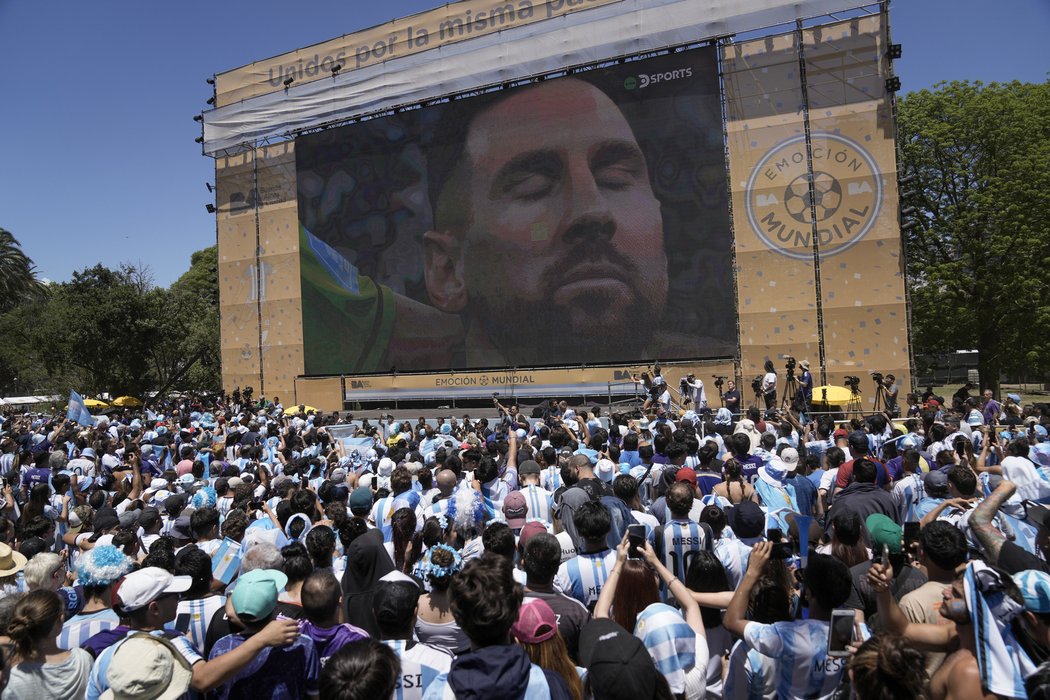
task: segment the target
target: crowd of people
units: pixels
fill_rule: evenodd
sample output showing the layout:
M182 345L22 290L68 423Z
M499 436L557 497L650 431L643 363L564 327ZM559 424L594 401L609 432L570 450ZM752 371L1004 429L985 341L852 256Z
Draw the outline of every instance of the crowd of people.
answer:
M902 409L853 418L788 410L710 406L701 381L683 378L684 407L656 390L640 415L607 415L551 400L531 417L497 402L488 417L365 421L302 410L242 394L206 401L186 397L142 411L115 411L86 425L55 415L9 413L0 432L0 660L4 698L137 698L512 699L771 698L1050 698L1050 508L1050 416L1045 405L1023 405L1019 397L913 395Z

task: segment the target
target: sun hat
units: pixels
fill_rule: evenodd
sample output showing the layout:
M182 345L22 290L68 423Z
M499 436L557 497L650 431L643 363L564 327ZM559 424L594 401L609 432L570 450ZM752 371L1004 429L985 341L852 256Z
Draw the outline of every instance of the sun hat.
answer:
M146 633L137 633L128 637L119 645L111 658L106 674L109 688L99 697L103 700L175 700L186 693L192 680L192 670L180 651L166 639Z
M0 543L0 575L5 577L15 574L24 569L27 562L27 558L19 552L15 551L6 543Z
M529 599L520 606L517 620L512 626L511 630L515 638L525 643L532 644L539 644L552 638L558 633L557 618L554 612L547 602L541 599Z

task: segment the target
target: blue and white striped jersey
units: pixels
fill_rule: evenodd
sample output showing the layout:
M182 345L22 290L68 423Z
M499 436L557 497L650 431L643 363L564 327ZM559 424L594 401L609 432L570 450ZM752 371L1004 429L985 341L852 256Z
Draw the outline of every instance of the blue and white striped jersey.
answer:
M725 568L729 585L733 591L737 588L747 567L751 549L752 548L737 538L722 537L714 542L714 553Z
M637 617L634 635L642 641L653 660L658 671L668 680L672 693L676 694L685 692L687 672L697 665L702 664L706 673L707 659L706 653L702 654L703 659L697 659L698 646L702 645L701 651L706 651L706 645L703 641L698 645L696 632L688 625L680 612L668 605L661 603L654 603L645 608Z
M426 644L403 640L383 640L385 644L397 654L401 661L401 675L396 685L393 695L393 700L422 700L423 695L437 677L449 671L454 657L446 650Z
M808 619L770 624L750 622L745 626L744 641L748 647L776 661L776 688L779 697L793 697L819 699L831 698L838 687L848 659L827 656L829 622Z
M894 483L891 495L898 508L900 519L902 523L921 519L917 512L917 507L919 503L925 496L924 486L921 476L917 474L909 474L901 478Z
M685 554L690 551L699 551L705 548L705 534L697 522L690 520L672 520L663 528L662 547L662 557L665 565L675 576L684 579L685 575Z
M392 542L392 534L391 517L394 510L394 505L395 497L391 495L377 501L373 506L370 514L369 519L383 534L384 542Z
M552 524L552 519L551 512L552 508L553 498L552 494L534 483L523 487L520 491L525 498L528 509L526 516L526 521L537 521L546 524Z
M114 653L121 643L116 643L103 650L96 659L90 676L87 694L87 700L99 700L100 696L109 688L107 676L108 668ZM196 663L203 660L197 650L187 638L182 636L170 637L162 630L148 632L152 635L164 637L176 647L191 667ZM137 630L129 630L128 636L135 634ZM189 691L182 698L190 697Z
M216 611L225 606L226 596L211 596L203 599L183 600L179 601L175 620L165 625L166 628L177 631L188 637L197 649L204 649L209 624Z
M565 593L577 599L591 610L598 599L601 589L613 567L616 559L616 551L606 549L599 552L589 553L582 553L560 565L557 576L566 586Z
M112 629L119 625L119 618L113 610L107 608L93 613L82 614L74 616L64 623L58 639L58 648L66 650L78 648L88 639L98 633Z
M560 468L555 466L544 468L541 478L541 483L544 488L552 493L558 490L563 484L560 472Z

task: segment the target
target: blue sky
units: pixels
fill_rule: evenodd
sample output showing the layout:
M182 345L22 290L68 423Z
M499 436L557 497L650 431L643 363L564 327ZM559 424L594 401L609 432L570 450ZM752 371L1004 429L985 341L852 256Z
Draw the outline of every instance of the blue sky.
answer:
M306 5L260 0L149 2L116 0L52 3L35 0L0 0L0 40L4 65L0 109L3 179L0 188L0 226L13 232L45 278L61 281L98 262L113 267L124 261L149 265L157 283L167 285L188 268L190 253L215 243L214 219L203 206L212 199L204 184L214 179L213 166L194 141L200 128L192 119L211 94L205 78L222 71L432 7L434 0L392 0L381 2L316 0ZM1044 81L1050 66L1050 4L1045 0L1012 0L998 4L968 0L899 0L890 7L894 41L903 44L903 58L895 65L905 91L923 89L943 80Z

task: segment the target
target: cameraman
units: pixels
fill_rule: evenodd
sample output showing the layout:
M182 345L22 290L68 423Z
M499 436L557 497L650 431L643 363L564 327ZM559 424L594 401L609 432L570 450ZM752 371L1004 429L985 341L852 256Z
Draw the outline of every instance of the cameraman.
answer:
M900 417L900 410L898 402L899 387L895 381L895 376L892 374L886 374L883 378L881 383L885 389L886 394L886 412L892 417Z
M802 368L802 372L799 378L799 392L798 399L802 413L808 415L811 409L813 388L813 377L810 370L810 364L808 360L803 360L798 364Z
M693 410L698 412L702 412L708 409L708 401L706 395L704 384L701 380L696 378L694 374L690 373L680 381L680 386L683 406L688 406L691 402Z
M765 373L762 379L760 390L765 402L765 408L768 410L776 407L777 395L777 377L772 360L766 360L764 365Z

